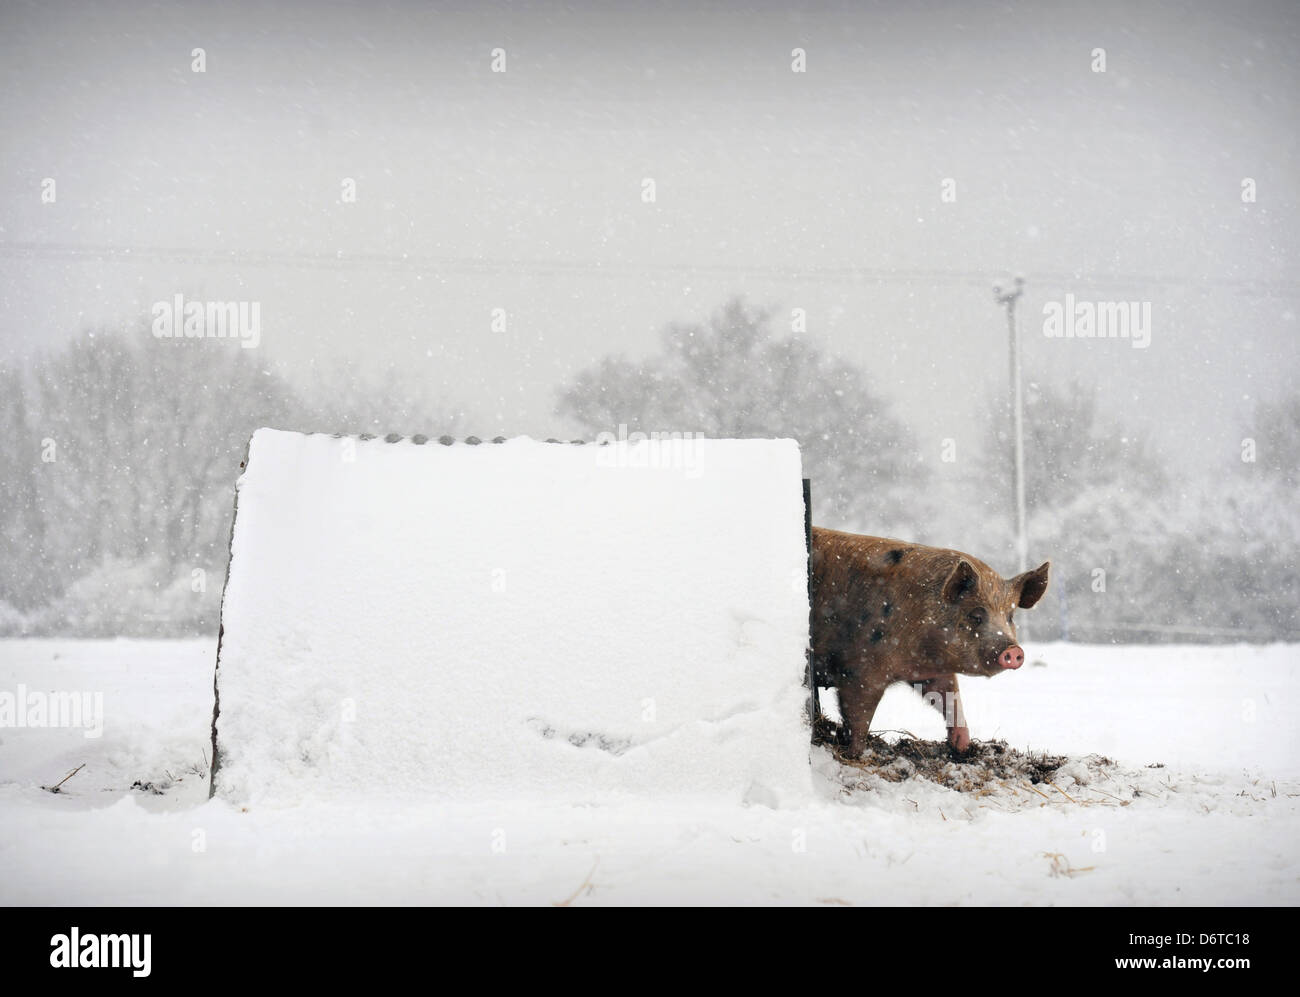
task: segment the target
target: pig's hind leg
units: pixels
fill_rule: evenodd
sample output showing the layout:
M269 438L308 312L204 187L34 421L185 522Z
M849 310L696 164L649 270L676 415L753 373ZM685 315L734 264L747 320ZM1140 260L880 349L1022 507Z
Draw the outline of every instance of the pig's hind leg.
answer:
M966 723L956 674L947 674L920 683L919 691L925 700L943 715L948 731L948 743L956 752L965 752L970 746L970 733Z

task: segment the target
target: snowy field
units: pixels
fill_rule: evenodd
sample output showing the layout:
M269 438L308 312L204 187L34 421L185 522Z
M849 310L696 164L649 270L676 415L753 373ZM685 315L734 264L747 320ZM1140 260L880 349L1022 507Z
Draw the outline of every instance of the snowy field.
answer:
M29 641L0 641L0 694L85 690L102 693L104 727L97 738L80 729L0 728L0 902L7 904L257 904L290 903L650 904L727 902L775 904L1294 904L1300 901L1300 726L1295 719L1299 647L1096 647L1029 644L1030 659L1047 663L992 680L963 680L972 735L1073 757L1051 786L1005 785L982 795L955 792L921 780L855 780L821 749L812 751L813 803L781 808L651 797L594 805L582 800L461 804L433 802L417 794L276 808L242 807L208 797L206 771L215 648L209 641ZM885 698L876 725L941 738L941 723L906 689L896 688ZM43 790L84 764L57 794ZM1094 752L1110 757L1113 767L1085 760Z

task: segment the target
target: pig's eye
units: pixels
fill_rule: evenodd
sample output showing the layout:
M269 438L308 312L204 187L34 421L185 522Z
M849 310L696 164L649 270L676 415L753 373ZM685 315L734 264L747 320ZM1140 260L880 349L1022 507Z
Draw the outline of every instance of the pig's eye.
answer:
M988 614L983 608L974 608L968 615L969 622L974 626L981 626L987 622Z

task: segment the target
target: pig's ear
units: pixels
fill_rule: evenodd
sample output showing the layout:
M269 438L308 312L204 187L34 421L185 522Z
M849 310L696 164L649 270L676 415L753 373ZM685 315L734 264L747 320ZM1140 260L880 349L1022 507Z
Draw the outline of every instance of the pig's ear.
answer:
M1050 562L1046 562L1038 568L1015 577L1011 582L1012 589L1017 595L1018 607L1026 609L1033 607L1041 598L1047 589Z
M964 559L959 559L946 580L943 587L943 598L950 603L955 603L976 590L978 582L978 576L972 565Z

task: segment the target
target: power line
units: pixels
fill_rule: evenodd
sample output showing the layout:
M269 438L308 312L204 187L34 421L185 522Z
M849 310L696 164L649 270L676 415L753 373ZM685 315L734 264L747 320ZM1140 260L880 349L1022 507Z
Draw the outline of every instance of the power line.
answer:
M169 247L60 244L31 242L0 242L0 258L91 263L126 263L368 271L482 276L499 275L547 276L569 274L611 278L642 278L655 275L703 275L725 277L753 277L821 283L963 284L988 287L995 271L850 266L834 267L815 266L749 265L734 263L605 263L600 261L526 258L497 260L412 254L222 250ZM1026 274L1037 285L1059 287L1168 287L1211 288L1283 297L1300 296L1300 282L1289 280L1262 280L1215 276L1175 276L1123 273L1067 273L1057 271Z

